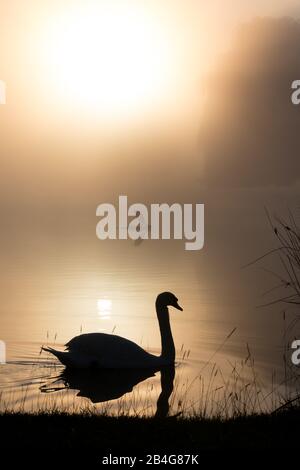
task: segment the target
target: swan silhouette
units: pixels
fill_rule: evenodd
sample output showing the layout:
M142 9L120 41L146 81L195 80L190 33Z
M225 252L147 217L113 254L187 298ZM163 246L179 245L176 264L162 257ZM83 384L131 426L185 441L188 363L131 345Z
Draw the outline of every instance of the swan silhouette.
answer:
M43 347L42 349L56 356L63 365L73 368L99 368L103 369L146 368L153 368L165 366L173 364L175 360L175 348L170 326L168 306L172 306L179 310L184 310L179 306L177 297L173 294L169 292L163 292L156 297L156 311L160 329L161 337L162 352L160 356L156 356L149 353L133 342L120 336L102 333L97 333L83 334L75 337L66 344L66 351L59 351L49 347Z

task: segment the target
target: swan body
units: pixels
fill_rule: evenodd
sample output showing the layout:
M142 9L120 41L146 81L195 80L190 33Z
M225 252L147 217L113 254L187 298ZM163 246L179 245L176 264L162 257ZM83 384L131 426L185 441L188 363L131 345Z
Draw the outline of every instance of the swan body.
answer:
M149 353L133 342L125 338L116 335L101 333L82 334L73 338L65 345L67 351L59 351L49 347L43 349L56 356L63 365L74 368L99 368L114 369L133 368L137 369L142 368L154 368L173 364L175 360L175 349L169 321L169 317L168 306L173 306L179 310L183 310L178 304L178 300L173 293L165 292L156 297L156 310L160 328L162 348L162 352L160 356L156 356Z

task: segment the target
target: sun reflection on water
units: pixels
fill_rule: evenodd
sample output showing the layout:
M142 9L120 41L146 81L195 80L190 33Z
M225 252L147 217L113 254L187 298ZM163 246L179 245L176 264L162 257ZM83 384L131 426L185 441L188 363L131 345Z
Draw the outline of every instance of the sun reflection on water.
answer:
M111 315L112 307L112 301L109 299L105 298L101 298L97 300L97 310L98 314L101 319L110 319Z

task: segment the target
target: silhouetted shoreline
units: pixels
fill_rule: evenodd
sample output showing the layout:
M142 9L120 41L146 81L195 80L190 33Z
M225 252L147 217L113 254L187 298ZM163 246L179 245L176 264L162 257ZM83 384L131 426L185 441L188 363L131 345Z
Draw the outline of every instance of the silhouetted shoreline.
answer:
M44 456L52 456L62 452L66 456L71 458L90 457L96 457L99 462L103 456L112 455L175 454L204 453L208 451L253 450L271 450L296 449L298 445L298 433L300 418L300 408L293 408L270 415L256 415L225 420L217 419L206 419L173 417L162 419L157 418L111 417L87 414L71 415L61 413L41 414L35 414L5 413L0 415L1 429L5 429L0 446L2 451L17 451L26 448L26 455L34 456L37 451L43 451Z

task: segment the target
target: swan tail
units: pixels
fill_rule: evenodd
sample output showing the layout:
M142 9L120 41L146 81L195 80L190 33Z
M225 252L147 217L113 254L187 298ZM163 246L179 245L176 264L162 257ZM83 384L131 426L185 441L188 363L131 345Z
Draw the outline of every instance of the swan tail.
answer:
M63 364L65 365L69 365L68 357L68 353L66 352L56 350L50 347L42 347L42 351L43 350L52 354Z
M46 352L50 352L50 353L55 355L56 357L57 355L60 351L58 351L50 347L44 347L43 345L42 350Z

